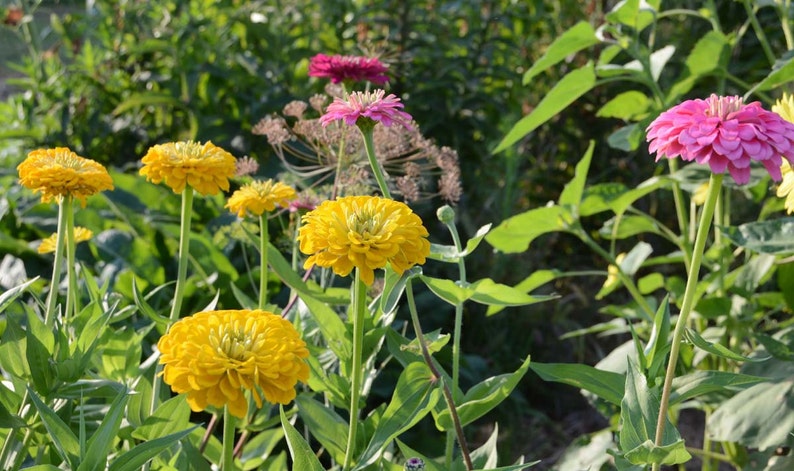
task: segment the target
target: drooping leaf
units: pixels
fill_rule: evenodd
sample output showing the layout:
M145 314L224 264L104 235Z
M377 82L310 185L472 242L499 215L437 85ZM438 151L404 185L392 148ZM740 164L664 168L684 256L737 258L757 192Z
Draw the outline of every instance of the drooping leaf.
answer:
M612 404L619 405L624 395L625 375L597 369L586 364L544 363L533 362L529 367L545 381L559 382L580 388L590 392Z
M541 125L549 120L581 96L591 90L595 85L596 80L594 67L592 63L569 73L554 86L532 112L518 121L503 139L493 153L499 153L515 143Z
M587 21L581 21L556 38L548 48L542 57L534 63L530 69L525 72L522 81L524 85L528 84L531 80L535 76L574 53L591 46L600 43L592 26Z
M62 459L68 464L71 469L76 469L79 463L80 455L80 445L77 437L55 411L42 401L42 400L32 389L28 388L28 395L43 423L56 450Z
M187 436L199 426L197 425L186 430L174 433L169 435L144 442L137 445L133 448L117 456L108 468L108 471L134 471L138 470L149 461Z
M762 377L729 372L721 371L715 371L697 370L690 373L674 378L670 402L672 405L677 404L707 393L723 391L738 391L746 389L762 382L768 381L768 379Z
M794 252L794 240L791 236L794 232L794 217L787 217L764 221L747 223L738 226L722 227L720 229L724 235L736 245L757 252L779 255Z
M278 250L272 244L268 244L268 262L272 269L285 284L299 293L303 295L310 296L319 301L330 304L335 305L349 304L350 300L349 294L346 290L330 289L324 290L315 284L304 282L295 270L293 270L290 264Z
M569 208L555 205L533 209L509 218L504 221L486 236L486 240L495 248L506 253L514 253L526 251L533 240L544 234L552 232L568 231L571 226L575 222L574 217Z
M686 329L684 332L683 338L697 347L709 353L732 360L738 361L761 362L766 360L770 357L747 357L736 353L721 344L709 342L705 339L693 329Z

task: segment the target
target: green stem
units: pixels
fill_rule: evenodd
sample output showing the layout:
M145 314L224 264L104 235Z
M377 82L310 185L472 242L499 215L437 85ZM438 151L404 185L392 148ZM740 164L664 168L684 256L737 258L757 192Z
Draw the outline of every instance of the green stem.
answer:
M343 471L350 469L355 451L357 427L358 423L359 407L363 369L362 363L363 357L363 333L364 315L366 308L366 287L360 277L360 271L356 268L353 287L353 341L352 364L350 372L351 380L351 399L349 411L350 422L345 457L343 467Z
M68 282L66 307L64 318L64 324L68 325L70 319L79 312L79 303L77 285L77 278L75 268L76 249L74 220L73 199L71 196L64 196L64 207L66 210L66 230L65 234L66 248L67 278Z
M655 437L655 446L662 446L663 436L669 405L669 400L681 343L687 320L693 308L699 276L699 271L716 203L722 187L723 174L711 174L706 201L703 207L692 256L691 265L688 271L688 277L681 309L675 328L672 339L670 356L665 377ZM653 464L653 471L659 471L659 464Z
M263 212L260 216L260 282L259 303L258 308L263 311L267 302L268 288L267 290L268 274L268 254L269 232L267 217L267 213Z
M683 255L685 266L689 266L691 261L689 248L691 244L691 240L686 236L689 232L687 214L682 190L678 181L673 178L672 188L677 219L679 224L680 234L682 234L683 241L682 242L685 248L683 251ZM669 172L671 176L678 171L678 162L674 159L668 159Z
M788 13L790 8L790 0L784 0L779 6L779 13L781 20L781 27L783 31L786 42L787 50L794 49L794 36L791 29L790 21L788 17Z
M46 306L45 317L45 324L51 328L54 324L61 273L63 269L65 245L65 239L67 220L67 198L69 197L63 197L59 204L58 224L57 228L53 270ZM68 208L71 209L71 204Z
M236 429L235 424L235 419L230 412L228 405L224 406L223 429L223 447L221 465L220 469L223 471L230 471L234 470L234 458L233 453L235 441L235 433Z
M776 61L775 55L770 46L765 34L749 1L750 0L743 0L742 3L744 6L755 33L770 64L770 65L774 65Z
M360 128L363 138L368 159L374 175L383 196L387 198L391 199L391 195L385 180L383 170L376 157L374 148L373 127L369 127L365 129Z
M179 318L184 294L188 263L192 210L192 205L194 193L192 187L186 186L183 191L182 198L180 233L178 260L178 271L173 303L169 318L171 324Z
M474 469L467 442L464 435L462 425L457 411L452 393L449 387L445 382L427 348L417 311L412 288L412 280L409 279L406 285L406 292L408 303L413 325L422 353L424 359L434 377L438 379L441 383L442 392L453 422L461 452L467 471L470 471ZM447 465L447 469L451 468Z

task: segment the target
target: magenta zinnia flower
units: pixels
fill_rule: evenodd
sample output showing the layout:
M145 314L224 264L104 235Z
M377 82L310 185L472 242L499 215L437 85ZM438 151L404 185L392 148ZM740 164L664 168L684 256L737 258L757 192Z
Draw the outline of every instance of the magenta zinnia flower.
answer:
M376 58L370 58L358 56L344 56L340 55L328 56L324 54L318 54L311 58L309 66L309 76L316 77L326 77L331 79L332 83L339 83L345 81L368 81L377 84L385 84L389 79L385 74L387 67Z
M721 97L713 94L707 99L688 100L664 112L648 126L649 151L657 153L657 162L661 157L674 158L679 156L684 160L707 164L713 173L723 173L727 170L739 185L749 182L751 161L757 161L764 165L774 181L781 180L781 166L783 157L794 164L794 124L787 122L775 113L763 109L758 101L746 105L739 96Z
M372 92L352 92L346 99L336 98L328 107L325 114L320 118L320 123L326 127L331 121L344 120L347 125L355 125L363 118L370 120L370 125L379 122L388 127L395 123L402 125L407 129L411 129L412 116L401 110L404 106L396 96L392 94L384 97L385 92L379 89Z

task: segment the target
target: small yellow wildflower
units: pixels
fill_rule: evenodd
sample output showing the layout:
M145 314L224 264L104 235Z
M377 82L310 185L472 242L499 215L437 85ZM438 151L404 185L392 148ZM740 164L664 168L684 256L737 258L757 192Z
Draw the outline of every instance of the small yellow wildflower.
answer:
M105 167L95 161L79 156L68 148L59 147L55 148L35 150L29 153L27 157L17 168L21 184L35 192L41 192L41 201L45 203L54 199L60 203L62 196L71 196L80 201L83 207L86 203L86 197L93 195L101 191L113 189L113 182Z
M177 393L186 393L188 403L193 411L203 411L209 406L219 407L228 406L230 413L239 418L246 417L248 406L244 391L250 391L257 406L262 407L263 399L273 403L287 404L296 397L295 386L298 381L306 382L309 377L309 366L304 360L309 354L305 343L290 322L271 312L259 310L222 310L201 312L177 321L156 345L161 353L160 363L164 365L163 380Z
M42 241L38 248L38 253L43 254L55 252L57 239L57 231ZM93 235L92 231L83 227L77 226L74 229L75 243L83 242L91 239Z
M301 252L311 255L304 264L305 269L315 265L332 268L337 275L346 276L355 268L359 269L362 281L369 286L374 282L374 269L384 268L388 262L394 271L399 274L416 264L423 264L430 252L430 244L426 238L428 233L421 220L408 206L403 203L375 196L351 196L332 201L326 201L303 217L304 224L300 229L298 238Z
M213 195L229 189L229 178L235 175L236 167L236 160L231 154L209 142L203 144L192 141L182 141L156 145L150 148L142 160L144 165L140 170L140 174L146 176L147 180L157 183L164 182L176 193L181 193L188 184L198 192L204 195Z
M243 186L232 194L225 206L240 217L244 217L247 212L254 215L259 216L266 212L272 211L278 206L284 208L288 207L290 201L297 198L296 192L292 187L280 182L275 182L271 179L264 181L254 181Z

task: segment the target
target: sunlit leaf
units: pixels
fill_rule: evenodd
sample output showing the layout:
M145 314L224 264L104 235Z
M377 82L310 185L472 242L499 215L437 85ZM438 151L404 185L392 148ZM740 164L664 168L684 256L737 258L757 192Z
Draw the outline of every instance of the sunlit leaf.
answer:
M497 249L506 253L514 253L526 251L533 240L542 235L552 232L568 231L575 219L569 208L555 205L533 209L507 219L494 229L486 236L486 240Z
M589 365L572 363L568 364L562 363L543 363L533 362L529 367L545 381L559 382L586 390L615 405L619 405L624 395L625 375L597 369Z
M595 33L595 31L588 21L581 21L567 30L561 35L555 39L545 52L543 56L534 63L530 69L525 72L522 82L525 85L529 83L533 77L574 53L596 44L600 42Z

